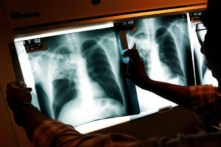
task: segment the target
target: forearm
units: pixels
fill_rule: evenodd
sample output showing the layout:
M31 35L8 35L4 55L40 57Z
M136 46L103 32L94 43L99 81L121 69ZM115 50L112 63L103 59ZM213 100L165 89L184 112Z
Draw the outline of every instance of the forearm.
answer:
M31 142L32 138L32 137L36 128L44 121L49 119L51 118L49 118L43 114L37 109L35 107L28 106L24 107L20 110L20 116L22 120L23 124L23 126Z
M26 84L22 82L20 82L14 81L16 82L9 83L7 84L7 88L6 92L7 94L6 99L10 108L13 112L15 120L17 124L18 125L24 127L25 130L30 140L32 140L32 135L33 137L34 132L38 126L46 120L47 120L51 119L47 117L43 114L36 108L32 105L31 106L32 97L30 92L30 88L27 88Z
M191 96L190 98L189 88L186 86L175 85L173 84L157 81L152 80L148 79L146 79L144 80L145 86L142 88L144 89L152 92L166 99L178 104L179 105L184 107L192 111Z

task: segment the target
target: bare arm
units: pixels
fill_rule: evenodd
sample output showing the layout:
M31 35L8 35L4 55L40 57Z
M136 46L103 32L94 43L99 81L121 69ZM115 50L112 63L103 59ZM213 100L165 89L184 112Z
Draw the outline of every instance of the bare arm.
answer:
M184 107L187 109L192 110L191 101L190 97L189 88L185 86L181 86L163 82L153 80L148 77L145 70L144 64L140 57L138 52L137 49L131 49L125 52L126 57L127 56L130 56L130 64L128 69L128 73L126 76L130 79L137 85L143 89L150 91L166 99L178 104L179 105Z

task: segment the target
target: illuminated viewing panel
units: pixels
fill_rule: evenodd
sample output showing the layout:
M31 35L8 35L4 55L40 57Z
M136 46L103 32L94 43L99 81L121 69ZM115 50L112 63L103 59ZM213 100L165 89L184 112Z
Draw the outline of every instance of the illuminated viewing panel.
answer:
M34 88L32 93L33 99L35 99L41 111L50 117L72 125L77 126L97 120L135 114L139 114L139 106L137 100L136 94L130 95L132 88L128 89L127 79L123 78L120 70L121 56L119 49L116 42L116 36L113 27L111 28L99 29L91 31L85 31L54 36L29 40L15 42L16 47L19 60L21 64L22 73L28 74L29 76L23 74L26 84Z
M123 51L120 44L119 33L113 25L108 25L105 27L76 31L75 29L70 32L63 31L58 34L54 32L43 37L41 33L38 38L25 38L15 38L14 47L10 48L12 52L12 58L16 74L18 80L24 80L32 89L33 104L39 108L42 112L50 117L75 126L78 131L85 133L140 118L157 112L161 109L167 107L171 108L178 105L161 97L153 93L142 89L136 86L123 76L126 72L122 70L122 62L126 60L122 57ZM212 77L211 73L205 65L205 58L200 52L200 45L198 37L195 30L197 22L191 22L188 14L176 15L143 19L129 20L135 25L135 29L126 32L126 38L129 48L132 48L135 43L141 57L144 62L147 73L151 79L164 82L180 85L187 86L203 84L212 84L217 86L216 80ZM205 30L204 33L200 32L203 37L205 34Z

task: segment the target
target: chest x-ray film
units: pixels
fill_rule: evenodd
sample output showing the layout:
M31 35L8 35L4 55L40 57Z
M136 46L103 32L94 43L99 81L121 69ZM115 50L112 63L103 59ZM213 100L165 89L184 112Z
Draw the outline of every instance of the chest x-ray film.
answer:
M191 22L191 26L190 31L192 43L193 51L194 62L195 67L196 81L196 85L207 84L211 84L215 86L218 86L218 82L217 81L212 75L212 73L210 69L206 66L207 62L205 57L201 52L201 46L204 41L204 38L207 31L203 23L198 21L199 22Z
M173 16L169 16L136 20L134 22L136 26L136 30L130 31L127 32L127 38L129 46L132 47L135 42L137 50L138 49L140 57L141 57L145 64L146 71L150 78L154 80L166 82L185 86L189 85L194 84L193 67L192 65L191 50L188 28L187 15L177 15ZM143 90L136 86L139 101L140 109L142 113L138 116L150 114L159 110L159 108L167 106L175 106L177 105L160 97L150 92Z
M72 125L77 126L97 120L135 114L139 114L139 107L136 95L135 86L130 86L129 90L127 79L123 78L121 72L121 52L117 44L116 35L113 28L105 28L96 30L71 33L59 35L15 42L15 46L18 58L22 71L23 77L28 86L33 87L33 103L38 106L41 111L50 117ZM38 48L38 44L43 50L32 51L32 48ZM135 92L132 97L131 95L131 91Z

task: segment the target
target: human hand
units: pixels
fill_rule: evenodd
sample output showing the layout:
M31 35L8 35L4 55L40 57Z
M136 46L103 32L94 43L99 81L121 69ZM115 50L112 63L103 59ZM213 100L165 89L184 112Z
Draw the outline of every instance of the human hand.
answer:
M138 51L135 46L131 49L128 49L124 54L124 56L128 56L130 59L128 64L126 76L127 78L131 79L132 82L142 88L145 88L147 84L150 80L150 78L148 77L146 72L144 63L140 57Z
M18 105L19 104L25 102L31 103L32 98L31 95L30 90L31 92L30 88L27 88L26 84L23 82L10 82L12 83L8 83L7 86L6 94L6 99L11 110L15 110Z

